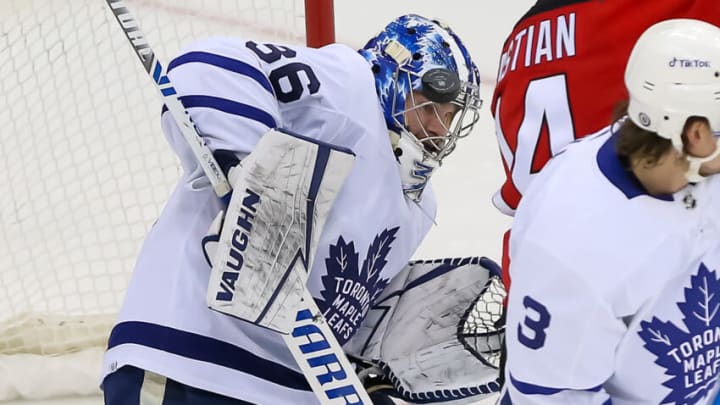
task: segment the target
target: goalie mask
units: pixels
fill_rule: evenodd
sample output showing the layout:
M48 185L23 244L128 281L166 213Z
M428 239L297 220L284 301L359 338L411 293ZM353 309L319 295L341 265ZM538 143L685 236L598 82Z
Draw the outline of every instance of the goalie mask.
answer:
M376 89L390 135L391 143L400 166L403 191L414 201L419 201L429 178L445 157L453 151L458 140L468 135L478 120L481 103L479 96L479 75L478 70L460 39L450 28L437 21L411 14L399 17L388 25L359 52L371 64L375 79Z
M628 116L637 126L671 140L675 148L680 152L684 151L682 136L684 126L688 118L698 116L706 118L712 131L720 131L720 28L702 21L687 19L672 19L655 24L644 32L633 47L625 72L625 83L629 93ZM696 182L703 178L698 174L701 164L718 156L720 149L720 140L713 154L704 158L689 156L690 168L686 176L689 181Z

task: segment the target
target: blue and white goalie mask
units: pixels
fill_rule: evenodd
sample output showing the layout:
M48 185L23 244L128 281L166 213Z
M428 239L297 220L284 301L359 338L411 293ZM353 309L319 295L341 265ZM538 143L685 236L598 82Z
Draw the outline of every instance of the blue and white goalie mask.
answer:
M479 94L479 73L467 50L459 38L450 28L438 21L425 18L417 15L409 14L400 17L391 22L359 52L371 65L375 80L376 88L390 134L392 145L400 166L403 191L414 201L419 201L429 178L435 170L455 148L458 140L470 134L479 117L479 109L482 103Z

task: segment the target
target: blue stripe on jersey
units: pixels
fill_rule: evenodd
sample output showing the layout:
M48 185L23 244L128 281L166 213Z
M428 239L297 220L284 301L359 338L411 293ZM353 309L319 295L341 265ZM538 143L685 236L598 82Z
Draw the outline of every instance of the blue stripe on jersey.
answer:
M517 380L510 373L510 379L514 387L520 392L524 394L531 395L553 395L558 393L562 391L589 391L596 392L601 390L602 386L593 387L588 389L581 389L555 388L546 387L524 382Z
M197 62L211 65L246 76L254 80L258 83L270 93L274 95L273 89L267 77L258 69L242 61L215 54L204 52L199 52L195 51L181 55L170 62L168 66L168 72L177 67L187 63Z
M198 95L188 95L179 97L186 109L195 108L209 108L244 117L256 121L265 125L269 128L275 128L277 125L274 119L269 113L252 106L227 99L210 96Z
M212 338L160 325L143 322L132 321L117 324L113 329L109 338L108 349L124 344L136 344L164 351L184 357L233 369L288 388L306 391L311 390L303 374L271 361L258 356L238 346Z

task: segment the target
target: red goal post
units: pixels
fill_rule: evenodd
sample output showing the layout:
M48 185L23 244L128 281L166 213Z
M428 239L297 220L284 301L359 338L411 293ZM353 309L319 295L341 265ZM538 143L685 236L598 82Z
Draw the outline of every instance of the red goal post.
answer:
M335 42L334 13L333 0L305 0L305 13L306 41L307 45L313 47L318 47Z
M0 70L0 170L3 174L3 191L0 195L0 401L19 398L33 399L98 393L100 358L121 303L140 245L180 175L180 167L158 126L162 102L104 1L90 0L4 0L0 2ZM236 35L261 40L318 46L334 42L333 2L326 0L125 0L159 58L167 63L185 44L209 35Z

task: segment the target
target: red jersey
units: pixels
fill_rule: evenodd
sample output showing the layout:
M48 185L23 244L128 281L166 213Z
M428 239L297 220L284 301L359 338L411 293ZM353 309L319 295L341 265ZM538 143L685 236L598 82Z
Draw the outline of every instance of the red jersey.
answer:
M656 22L672 18L696 18L720 26L720 0L655 0L651 2L632 0L539 0L519 21L505 41L500 59L496 86L491 106L495 120L496 132L506 174L506 181L493 197L493 204L505 214L513 215L523 194L533 177L551 157L573 140L600 130L610 123L613 110L617 103L628 98L624 83L625 66L634 43L644 30Z

